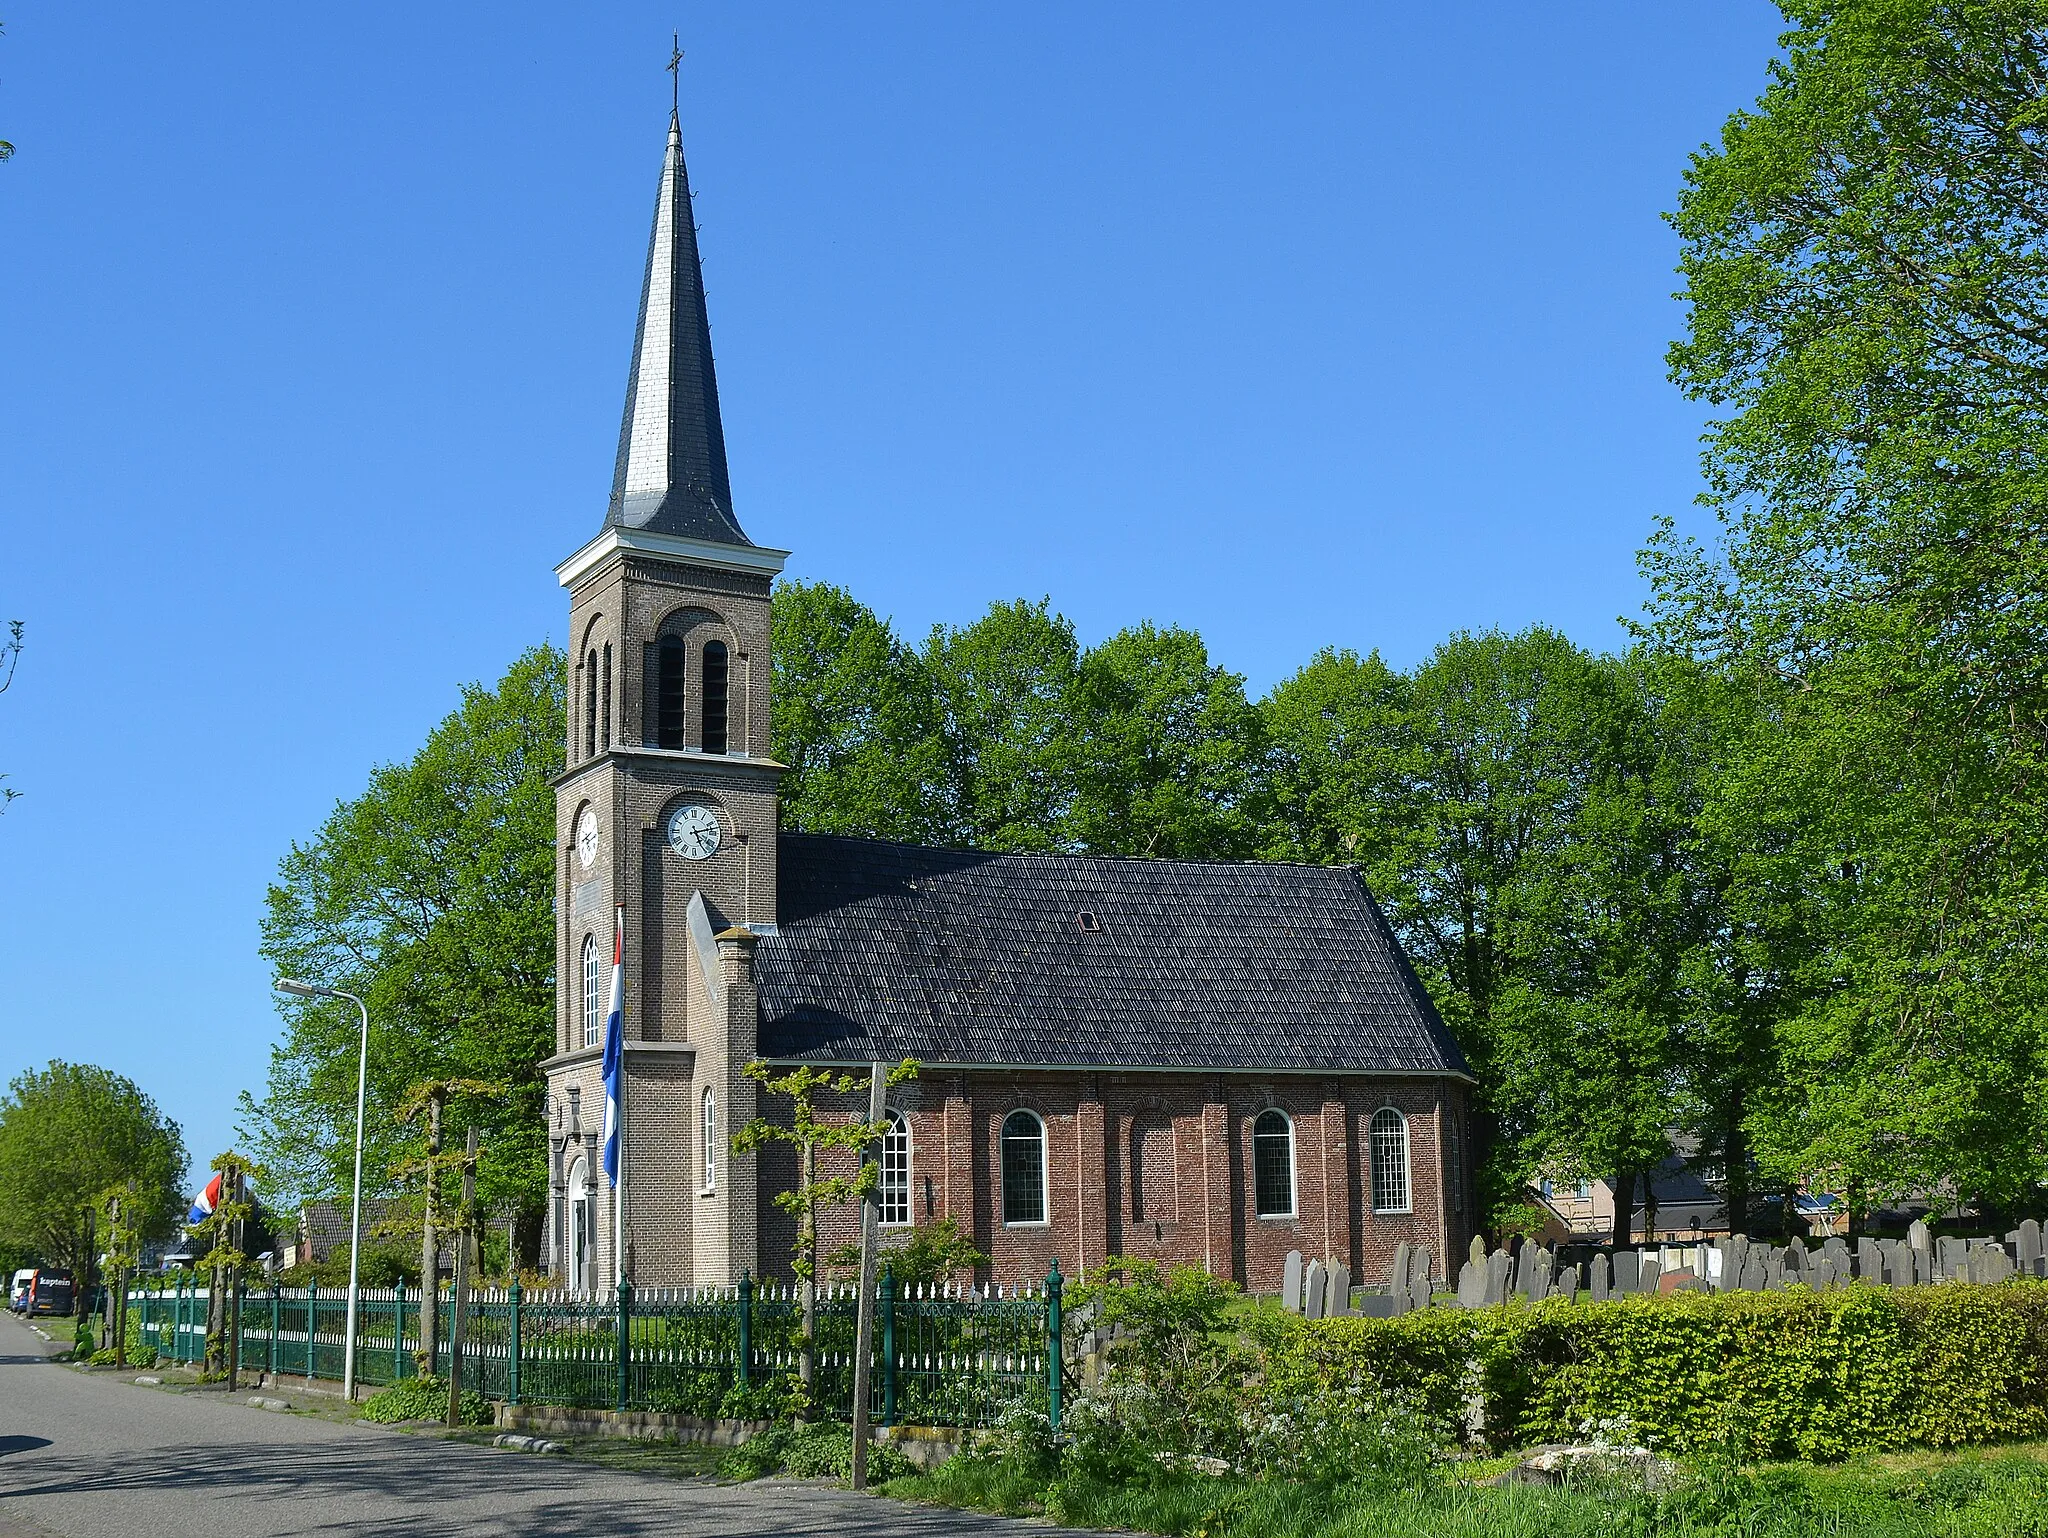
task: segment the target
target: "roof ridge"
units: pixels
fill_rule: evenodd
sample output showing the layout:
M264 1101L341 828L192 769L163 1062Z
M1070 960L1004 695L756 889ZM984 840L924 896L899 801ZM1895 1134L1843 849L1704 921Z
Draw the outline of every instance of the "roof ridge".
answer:
M832 840L927 853L971 855L986 859L1068 861L1087 861L1152 866L1174 866L1213 869L1294 869L1346 873L1362 879L1362 868L1355 864L1321 864L1310 862L1251 859L1235 860L1200 860L1172 857L1112 854L1081 851L1010 851L985 849L962 845L935 845L861 835L780 828L778 837Z

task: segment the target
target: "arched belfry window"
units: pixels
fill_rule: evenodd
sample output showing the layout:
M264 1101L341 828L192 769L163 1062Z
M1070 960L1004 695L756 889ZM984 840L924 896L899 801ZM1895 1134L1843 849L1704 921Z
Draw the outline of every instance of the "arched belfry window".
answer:
M588 654L584 671L584 702L585 708L584 755L587 759L596 753L598 706L598 652L593 648Z
M1293 1126L1286 1112L1269 1108L1254 1121L1252 1142L1254 1168L1255 1212L1261 1218L1288 1217L1295 1215L1295 1173Z
M656 714L655 746L680 750L684 746L686 716L685 693L685 647L680 637L666 636L660 641L657 653Z
M716 1190L718 1158L719 1153L714 1089L708 1086L701 1093L701 1129L702 1189L708 1193Z
M608 750L612 741L612 720L613 668L612 645L608 642L602 647L600 676L599 745Z
M605 1018L598 945L594 935L586 935L582 944L581 963L583 1011L583 1047L592 1047L599 1043Z
M722 641L712 640L704 645L702 657L702 707L703 711L701 747L705 753L723 754L727 752L729 687L728 649Z
M910 1194L911 1184L911 1135L907 1119L901 1111L890 1110L882 1143L879 1194L879 1221L885 1225L902 1225L911 1222Z
M1003 1221L1006 1225L1047 1223L1048 1219L1046 1199L1046 1144L1044 1124L1034 1112L1019 1109L1008 1114L1001 1129L1002 1204Z
M1370 1122L1370 1143L1373 1211L1377 1213L1405 1213L1411 1211L1408 1123L1400 1111L1388 1105L1377 1111Z

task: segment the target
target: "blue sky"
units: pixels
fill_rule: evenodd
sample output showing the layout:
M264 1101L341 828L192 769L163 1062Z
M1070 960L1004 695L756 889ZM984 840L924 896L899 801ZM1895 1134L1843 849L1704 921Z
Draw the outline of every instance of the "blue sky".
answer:
M1657 515L1694 519L1700 415L1665 383L1662 351L1681 323L1667 210L1687 155L1760 90L1780 19L1756 0L1678 6L754 5L187 7L22 0L0 39L0 130L20 151L0 172L0 616L28 622L28 650L0 709L0 770L23 795L0 818L0 1077L63 1055L130 1074L182 1123L200 1166L230 1140L235 1092L261 1083L277 1025L256 943L263 893L280 857L381 761L408 755L458 694L566 621L551 571L602 519L668 104L667 39L684 27L683 107L739 515L756 540L793 549L792 574L843 583L914 636L1008 597L1049 595L1090 641L1141 619L1192 626L1260 692L1329 644L1415 661L1453 629L1549 623L1605 648L1643 597L1633 555Z

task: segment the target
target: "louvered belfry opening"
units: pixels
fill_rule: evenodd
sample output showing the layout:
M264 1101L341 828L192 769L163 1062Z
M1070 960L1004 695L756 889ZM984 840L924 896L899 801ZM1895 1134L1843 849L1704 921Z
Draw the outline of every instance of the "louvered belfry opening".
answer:
M706 753L721 754L727 753L727 731L729 696L729 675L728 650L723 642L714 640L706 643L703 653L702 695L703 713L701 749Z
M585 716L583 753L585 758L594 756L597 750L597 652L593 648L587 655L583 677Z
M685 646L679 637L664 637L659 644L657 657L656 746L666 749L682 749L685 745L686 709L685 684Z

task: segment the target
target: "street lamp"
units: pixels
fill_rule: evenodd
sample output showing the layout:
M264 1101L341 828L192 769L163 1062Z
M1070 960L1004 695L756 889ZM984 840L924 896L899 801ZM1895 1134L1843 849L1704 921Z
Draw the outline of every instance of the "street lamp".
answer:
M359 1296L359 1272L361 1225L361 1194L369 1019L366 1005L360 997L345 991L312 985L290 978L279 978L274 985L280 991L304 998L337 998L351 1000L360 1011L361 1025L355 1135L353 1190L351 1218L351 1247L344 1362L344 1398L353 1401L355 1382L355 1357Z

